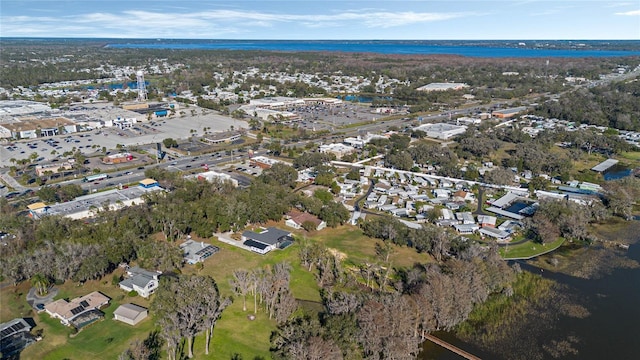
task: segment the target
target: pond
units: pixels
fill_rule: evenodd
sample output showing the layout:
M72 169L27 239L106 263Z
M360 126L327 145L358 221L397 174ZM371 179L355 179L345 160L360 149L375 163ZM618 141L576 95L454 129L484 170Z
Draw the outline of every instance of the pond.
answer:
M633 170L623 165L617 164L606 170L603 174L604 180L607 181L615 180L623 178L627 176L631 175L632 171Z

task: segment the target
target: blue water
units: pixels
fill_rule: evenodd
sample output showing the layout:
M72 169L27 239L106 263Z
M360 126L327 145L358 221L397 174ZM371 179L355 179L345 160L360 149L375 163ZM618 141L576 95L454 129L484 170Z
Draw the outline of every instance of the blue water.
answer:
M631 175L632 173L632 169L619 165L615 165L603 173L603 177L605 181L617 180Z
M516 42L511 42L511 46L507 45L495 46L495 42L485 45L476 42L471 45L462 45L465 42L459 41L460 45L444 44L422 41L299 41L247 40L139 40L127 41L111 40L106 47L117 48L162 49L203 50L255 50L293 52L317 51L340 52L359 52L389 54L455 55L470 57L513 58L536 57L568 57L572 58L589 57L640 56L640 41L630 41L625 43L630 50L565 49L518 47ZM554 43L552 40L540 44Z

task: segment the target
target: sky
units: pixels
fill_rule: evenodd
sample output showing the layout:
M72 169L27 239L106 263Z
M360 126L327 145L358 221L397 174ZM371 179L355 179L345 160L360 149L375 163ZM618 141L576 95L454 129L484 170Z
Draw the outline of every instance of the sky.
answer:
M623 1L607 0L504 0L493 1L477 0L401 0L374 1L356 0L258 0L252 1L236 0L216 1L206 0L90 0L76 1L54 0L0 0L0 37L138 38L209 39L338 40L574 40L640 40L640 0Z

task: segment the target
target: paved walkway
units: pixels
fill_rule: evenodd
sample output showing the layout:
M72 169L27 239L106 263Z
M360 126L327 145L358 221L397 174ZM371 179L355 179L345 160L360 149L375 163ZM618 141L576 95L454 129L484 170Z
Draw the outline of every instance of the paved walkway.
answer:
M230 232L226 233L214 233L214 236L220 241L227 244L241 248L248 251L252 251L251 248L245 245L240 241L235 240L230 237Z

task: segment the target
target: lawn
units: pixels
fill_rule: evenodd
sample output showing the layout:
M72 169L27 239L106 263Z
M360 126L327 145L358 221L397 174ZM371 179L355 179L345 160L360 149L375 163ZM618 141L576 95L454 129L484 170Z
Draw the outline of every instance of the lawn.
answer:
M640 151L635 151L631 152L624 152L620 154L621 157L625 159L637 162L640 162Z
M242 311L242 298L236 297L233 304L226 309L215 327L211 345L211 353L208 357L204 355L204 336L197 337L194 343L194 355L198 358L227 360L237 353L247 360L259 356L269 359L270 336L276 327L275 321L268 318L259 305L255 320L251 321L246 317L254 312L254 297L247 295L247 312ZM298 256L299 245L295 243L286 249L271 252L265 255L256 254L212 239L211 243L220 248L219 252L207 260L199 273L212 276L216 281L222 294L226 296L232 296L229 280L233 278L233 271L240 268L249 270L287 261L292 267L291 280L291 289L295 297L310 307L315 303L319 303L321 299L314 274L301 267ZM348 254L347 262L358 263L362 261L370 261L375 258L375 240L364 235L358 228L344 226L333 229L328 229L306 236L310 241L319 241L329 248ZM417 262L427 262L431 258L425 254L418 254L412 249L404 247L394 247L395 251L392 257L393 263L398 266L410 266ZM195 267L187 267L182 271L186 273L196 272ZM298 238L303 237L302 233L298 233Z
M375 244L382 241L364 235L360 229L350 226L343 226L337 228L324 230L316 235L309 237L312 241L317 241L325 245L327 248L334 249L346 256L346 263L358 264L366 262L370 262L376 258L375 248ZM393 245L393 252L390 258L393 265L401 267L410 267L417 263L423 263L430 262L431 258L428 254L418 253L412 248Z
M114 359L128 347L130 343L136 339L144 339L154 327L153 320L149 318L144 320L135 327L113 320L113 312L120 304L131 302L144 306L149 306L148 300L138 297L128 297L121 290L110 284L110 275L99 281L91 281L79 286L71 282L56 286L61 290L56 298L72 298L95 291L100 291L112 299L109 306L103 310L105 318L86 327L76 335L71 337L71 328L65 326L45 313L37 314L31 310L26 301L26 294L30 286L26 281L16 287L7 287L0 292L2 321L6 321L18 316L33 317L37 325L35 330L43 329L43 341L35 343L28 347L21 353L21 357L27 359Z
M526 259L538 256L555 250L563 244L565 240L564 238L560 238L553 242L546 244L535 243L531 241L528 241L521 244L502 247L499 250L502 257L506 259Z

